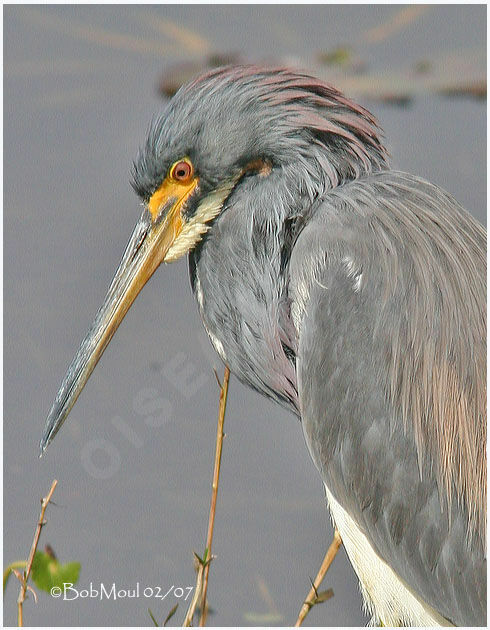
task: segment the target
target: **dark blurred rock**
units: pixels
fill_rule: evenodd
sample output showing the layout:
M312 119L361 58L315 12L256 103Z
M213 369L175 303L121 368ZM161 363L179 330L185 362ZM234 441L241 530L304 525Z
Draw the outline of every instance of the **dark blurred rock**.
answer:
M181 62L170 66L165 72L158 83L158 92L168 98L172 97L183 84L186 83L199 74L207 70L218 67L231 64L244 63L239 53L230 52L232 53L211 53L208 57L201 60Z
M450 86L440 89L439 93L448 97L462 97L475 98L481 100L485 100L487 96L487 84L485 80L454 86Z

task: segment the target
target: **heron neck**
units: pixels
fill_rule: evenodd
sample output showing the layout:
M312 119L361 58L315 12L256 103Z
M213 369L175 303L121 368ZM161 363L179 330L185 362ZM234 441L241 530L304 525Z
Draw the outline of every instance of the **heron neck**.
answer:
M301 217L297 204L294 211L287 196L271 196L269 183L252 177L235 191L203 240L189 257L191 282L203 323L215 349L236 376L257 390L297 413L297 396L295 360L296 344L295 332L290 313L288 293L288 265L297 222Z

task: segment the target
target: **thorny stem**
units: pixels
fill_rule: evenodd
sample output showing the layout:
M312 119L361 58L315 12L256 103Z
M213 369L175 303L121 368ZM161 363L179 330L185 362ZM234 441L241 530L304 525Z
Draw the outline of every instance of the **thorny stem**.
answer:
M319 587L324 577L335 557L342 543L340 535L337 529L335 529L333 540L325 556L321 566L306 599L303 604L294 627L300 627L307 615L310 609L315 605Z
M30 574L34 557L36 551L42 528L45 524L44 515L58 482L55 478L52 484L48 495L41 500L41 510L27 563L21 582L21 586L17 602L18 606L18 626L23 628L23 602L24 604L27 588L27 584Z

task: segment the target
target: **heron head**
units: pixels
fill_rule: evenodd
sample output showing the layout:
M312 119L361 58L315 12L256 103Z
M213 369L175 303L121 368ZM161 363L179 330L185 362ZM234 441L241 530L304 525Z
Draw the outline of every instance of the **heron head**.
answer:
M272 168L293 171L297 182L304 184L309 178L308 187L317 193L366 172L386 166L387 155L380 138L380 131L372 114L345 97L333 87L312 77L287 70L252 66L231 66L211 71L182 87L151 126L146 143L133 166L133 187L146 204L150 204L155 194L172 174L174 165L183 159L191 165L199 189L186 203L196 207L198 201L219 189L233 188L240 177L256 170L258 165L265 164Z
M134 164L133 187L143 201L144 209L132 235L104 302L70 366L49 414L41 446L43 452L61 426L118 326L140 290L162 262L171 262L191 251L211 227L214 219L226 208L226 200L246 178L275 176L273 193L288 195L294 201L305 194L311 199L343 181L386 166L386 156L375 120L366 110L348 100L332 87L312 77L282 69L270 69L251 66L237 66L213 70L180 89L151 127L145 144Z

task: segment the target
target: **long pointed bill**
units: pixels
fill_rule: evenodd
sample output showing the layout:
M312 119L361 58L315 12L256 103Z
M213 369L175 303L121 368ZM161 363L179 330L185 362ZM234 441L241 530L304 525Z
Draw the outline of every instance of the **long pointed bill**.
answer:
M43 436L40 443L41 455L59 430L108 344L129 308L142 288L163 260L173 260L185 252L180 248L176 251L178 237L186 232L181 210L199 181L195 178L185 185L166 180L151 198L148 209L144 211L133 232L105 299L67 372L48 416Z

